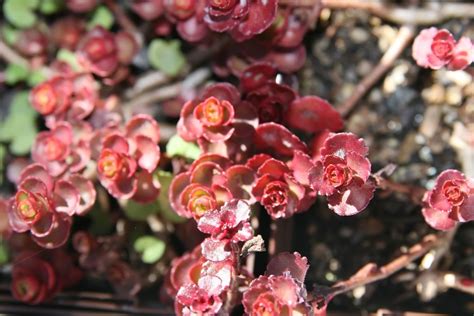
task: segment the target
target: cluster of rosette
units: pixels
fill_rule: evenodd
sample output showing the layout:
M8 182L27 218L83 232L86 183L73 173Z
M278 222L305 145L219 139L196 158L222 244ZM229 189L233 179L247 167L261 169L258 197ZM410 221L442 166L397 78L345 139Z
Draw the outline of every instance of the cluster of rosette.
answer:
M460 172L456 170L449 169L442 172L437 178L434 187L425 193L423 200L423 206L422 213L427 223L432 227L439 230L448 230L454 228L458 223L466 222L474 220L474 179L468 178Z
M56 294L62 290L73 286L80 281L83 275L82 271L74 265L73 258L61 248L49 251L39 253L38 251L24 250L20 253L15 255L11 276L12 276L11 288L13 296L19 301L29 304L38 304L49 300Z
M233 198L246 200L250 204L260 202L272 218L286 218L309 208L318 194L328 196L329 205L338 215L353 215L364 209L372 197L375 186L369 178L371 166L367 156L367 148L362 140L349 133L332 133L342 128L342 117L324 100L315 96L300 97L289 86L275 82L276 68L264 63L252 66L245 70L241 78L240 91L230 84L215 84L208 87L197 99L189 101L183 106L178 124L178 134L187 141L197 141L204 154L193 163L187 171L176 176L171 184L170 200L178 215L198 220L205 212L214 209ZM311 157L306 144L287 127L313 135L317 141Z
M412 50L413 57L419 66L426 68L439 69L445 66L450 70L462 70L469 66L474 60L474 46L470 38L466 37L461 37L457 42L448 30L444 29L439 30L434 27L422 30L415 39Z

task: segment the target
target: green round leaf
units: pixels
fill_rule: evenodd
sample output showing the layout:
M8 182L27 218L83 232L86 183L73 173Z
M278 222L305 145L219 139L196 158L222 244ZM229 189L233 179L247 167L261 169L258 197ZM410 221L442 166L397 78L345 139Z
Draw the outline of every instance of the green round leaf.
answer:
M200 156L201 152L200 148L196 144L192 142L187 142L178 135L173 135L169 140L166 146L166 151L167 155L171 157L176 156L181 156L190 159L195 160Z
M39 5L39 0L6 0L3 4L3 11L6 18L10 23L17 27L22 28L26 28L31 27L35 24L37 19L36 15L34 11Z
M27 79L29 75L29 73L28 69L20 65L14 64L8 64L8 65L5 71L5 82L10 85L14 85Z
M42 14L48 15L56 13L62 9L63 5L63 0L42 0L40 5L39 10Z
M141 257L143 262L151 264L157 262L163 255L165 251L166 247L165 242L153 236L142 236L137 239L134 244L134 249L139 253L141 253Z
M0 266L5 264L8 263L9 259L8 251L6 243L2 240L0 238Z
M121 200L119 202L125 214L129 219L137 221L146 221L149 216L158 213L159 209L157 203L141 204L135 202L131 200Z
M99 25L105 28L105 29L109 29L113 26L114 22L114 16L110 10L105 6L100 6L95 9L95 10L90 20L87 25L90 30L94 27Z
M151 65L153 68L160 70L166 74L171 76L175 76L179 74L182 70L185 65L186 60L181 50L180 40L173 40L167 41L160 39L154 39L150 44L148 48L148 58Z
M169 187L173 178L172 174L168 172L160 170L157 174L161 187L160 194L158 198L159 211L161 216L170 222L175 223L181 223L186 221L187 219L179 216L172 208L169 202L169 197L168 193L169 191Z

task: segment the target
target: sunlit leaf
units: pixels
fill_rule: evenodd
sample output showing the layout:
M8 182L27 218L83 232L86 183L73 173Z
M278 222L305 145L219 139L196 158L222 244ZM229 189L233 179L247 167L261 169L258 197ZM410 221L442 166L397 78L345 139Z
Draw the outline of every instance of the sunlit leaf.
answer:
M53 14L58 12L58 11L62 9L64 3L63 0L41 0L41 3L39 7L39 11L44 14L47 15Z
M166 74L171 76L175 76L180 73L185 65L186 61L181 49L180 41L176 40L167 41L160 39L154 39L150 44L148 48L148 58L151 65L154 68L162 71Z
M178 156L194 160L198 158L201 153L200 148L196 144L191 142L187 142L178 135L173 135L169 140L166 146L166 152L169 157Z
M17 27L21 28L25 28L32 27L36 23L37 17L34 11L39 5L39 0L6 0L3 4L3 12L7 20L12 24Z
M169 191L169 187L173 178L172 174L168 172L160 170L157 174L161 187L160 194L158 198L159 210L161 216L170 222L177 223L185 222L188 219L178 216L172 208L169 201L169 197L168 193Z
M114 22L114 16L110 10L106 7L104 6L100 6L95 9L95 10L90 20L87 25L89 29L91 29L96 26L101 26L105 28L105 29L109 29L113 26Z
M14 64L8 64L8 65L5 71L5 82L10 85L14 85L20 82L25 81L28 77L29 73L28 69L20 65Z
M134 244L134 249L139 253L141 253L141 257L143 262L151 264L157 262L163 255L165 251L166 247L165 242L153 236L142 236L137 239Z
M10 142L10 151L16 155L26 155L30 150L38 131L36 124L37 113L31 106L29 102L29 91L23 91L17 93L12 100L9 110L9 114L3 122L0 122L0 141L6 142Z

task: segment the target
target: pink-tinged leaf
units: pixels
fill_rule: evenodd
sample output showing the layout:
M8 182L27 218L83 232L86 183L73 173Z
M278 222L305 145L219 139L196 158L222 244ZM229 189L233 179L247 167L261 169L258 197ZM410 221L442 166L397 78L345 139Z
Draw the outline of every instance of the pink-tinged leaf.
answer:
M246 163L246 166L254 170L255 171L257 171L264 162L273 157L269 156L271 155L263 154L257 154L248 159Z
M52 192L54 184L54 180L53 179L42 165L36 163L30 165L23 170L20 176L20 183L25 180L29 178L35 178L39 180L45 184L48 192Z
M55 206L56 211L60 213L64 213L70 216L74 215L80 200L80 193L74 185L68 181L60 180L56 182L53 195Z
M290 163L290 167L293 172L293 175L298 182L304 185L309 186L311 182L309 178L313 178L316 171L316 168L314 163L308 155L300 151L295 151L293 158Z
M44 196L49 196L49 193L46 186L43 182L38 179L31 177L30 177L20 183L18 189L24 190L28 192L30 192L34 194L38 194Z
M224 287L220 278L216 276L212 275L205 275L200 278L198 282L198 286L202 289L205 290L208 295L219 295L224 289Z
M306 48L302 45L289 49L274 49L264 58L274 63L280 71L284 73L289 74L293 73L299 70L303 67L306 60Z
M452 209L452 204L448 200L443 191L443 186L446 181L452 180L456 180L461 182L465 182L466 178L460 171L449 169L444 171L437 177L436 182L434 187L431 191L428 202L431 207L439 210L448 212Z
M190 170L193 170L202 163L207 162L212 162L218 165L223 169L225 169L233 164L232 163L227 157L221 155L215 154L203 154L191 164Z
M51 130L51 135L53 136L63 143L68 146L72 143L73 138L73 134L72 127L68 122L60 122L56 124L55 128Z
M216 126L214 127L207 127L203 129L203 133L202 136L207 140L212 143L218 142L222 142L228 140L232 135L235 129L231 126Z
M67 114L68 119L72 120L73 121L82 120L84 119L92 113L95 107L95 104L93 100L86 99L83 99L79 100L75 100L72 102Z
M256 180L256 176L255 171L248 167L243 165L235 165L226 170L227 182L227 186L231 192L233 197L239 199L247 200L251 204L255 202L255 198L253 196L251 192L253 186Z
M315 133L326 129L335 132L343 128L343 121L341 116L327 101L316 96L305 96L294 100L289 108L286 119L291 127L296 128L311 133Z
M347 152L346 156L346 160L347 166L351 169L365 182L369 177L371 173L371 166L370 161L366 158L354 152Z
M233 275L235 272L231 261L227 261L215 262L207 261L203 263L201 271L201 279L199 281L199 286L204 289L206 289L213 284L204 284L208 282L200 283L202 278L208 276L214 276L218 278L218 283L214 293L218 295L230 287L232 280Z
M148 137L140 135L135 137L136 147L135 153L138 164L141 168L149 172L149 173L153 172L156 168L159 162L160 158L160 151L159 146L155 143Z
M51 233L53 229L55 224L56 216L53 212L42 212L38 220L32 225L30 230L32 235L36 237L44 237Z
M30 225L29 225L23 220L19 217L19 212L16 208L15 203L11 199L8 203L8 221L11 228L14 232L22 233L27 231L30 229Z
M75 213L78 215L84 215L91 209L95 202L97 193L92 182L82 176L77 174L72 174L67 180L78 190L80 197Z
M203 131L203 127L201 123L194 115L194 109L197 104L192 101L187 101L183 106L181 110L180 117L178 124L178 132L180 137L187 141L194 141L202 135Z
M107 189L110 194L114 197L118 199L129 199L133 197L137 190L137 180L134 176L130 178L121 178L114 182L111 182L110 185L106 186Z
M269 277L270 281L270 287L274 295L284 304L292 307L296 305L301 302L301 297L297 294L299 294L300 286L296 283L292 277L282 275L278 277L271 276Z
M1 198L0 199L0 236L1 236L5 237L8 232L9 234L10 228L8 216L9 203L8 201Z
M304 283L305 277L309 266L307 258L300 255L299 253L295 252L293 254L288 252L280 253L274 257L272 259L268 265L265 274L268 275L274 275L276 276L285 274L285 272L289 272L292 277Z
M436 27L430 27L432 28L422 30L415 39L413 44L412 51L412 56L420 67L424 67L426 68L430 67L430 63L428 57L431 53L431 45L433 41L434 36L436 35L438 31Z
M66 215L58 214L55 216L55 220L51 232L47 235L43 237L32 236L34 241L39 245L44 248L50 249L57 248L63 245L67 242L69 236L72 223L72 219Z
M119 134L114 133L116 134L111 134L107 136L104 140L102 145L104 149L109 149L115 152L128 155L130 149L129 144L126 138Z
M132 198L135 201L141 203L150 203L157 200L160 191L161 186L157 177L154 177L152 173L149 173L145 171L141 171L136 173L137 185L137 189L135 193Z
M262 196L265 189L267 185L271 182L275 180L271 175L266 174L257 179L256 183L252 189L252 193L258 201L261 201Z
M231 200L232 199L232 195L228 188L224 187L226 186L214 184L211 188L211 192L213 193L218 204L219 205L221 205Z
M209 294L206 290L201 288L195 284L189 284L181 287L178 292L176 296L176 304L181 304L181 310L179 309L179 305L175 307L176 313L183 315L216 315L222 306L222 302L219 296L214 296ZM182 313L184 309L187 313Z
M183 21L179 21L176 26L176 29L180 36L182 38L188 42L193 43L199 42L205 39L210 32L210 31L206 24L202 21L195 15Z
M138 114L133 116L131 120L127 123L126 128L126 133L127 137L135 137L141 135L150 138L154 143L158 143L160 139L160 131L158 123L150 116L145 114Z
M187 218L191 218L193 216L186 210L186 206L181 203L181 194L186 187L190 184L190 173L182 173L175 176L172 181L170 185L169 192L169 200L172 207L177 214L183 217Z
M311 156L314 161L317 161L321 159L321 150L323 147L326 140L332 133L328 130L324 130L320 132L316 134L315 134L309 146L310 146Z
M89 146L86 142L80 141L71 153L69 157L72 161L69 166L69 170L71 173L75 173L79 172L84 169L90 160L91 156L91 151Z
M333 134L327 138L321 151L321 156L333 155L337 156L341 158L345 158L347 152L351 151L365 157L368 153L368 149L363 139L359 138L355 135L351 133L336 133L338 134Z
M215 240L211 238L207 238L201 243L202 254L206 259L215 262L223 261L227 259L232 255L232 251L230 247L230 244L228 240Z
M249 6L248 13L245 19L240 20L235 29L237 35L242 35L246 37L250 37L261 33L267 29L271 25L275 18L278 6L277 0L256 0L258 1L253 1L248 4Z
M220 230L222 223L221 214L218 210L214 210L204 214L199 220L198 223L198 228L201 232L212 235L220 232Z
M452 59L448 65L448 69L453 70L461 70L467 67L473 62L474 58L474 46L470 38L465 37L461 37L459 41L456 44L453 50L452 55Z
M281 155L292 156L295 150L299 150L307 153L307 148L305 144L296 136L283 126L278 124L272 123L265 123L257 127L256 132L256 141L255 139L256 146L262 150L266 150L274 152Z
M274 178L277 179L282 179L285 174L290 172L289 168L281 161L273 158L266 160L260 167L257 171L257 174L261 176L264 175L269 175Z
M217 83L210 85L204 89L200 99L204 100L210 97L214 97L220 100L225 100L232 104L236 105L240 103L240 98L241 98L239 90L233 85L229 83Z
M204 185L210 187L214 183L220 183L224 181L218 179L219 177L223 177L223 171L221 167L217 164L208 160L197 165L192 169L190 181L192 183L196 183Z
M464 222L473 221L474 219L474 193L470 193L459 208L458 213L458 219L460 222Z
M268 81L274 79L277 73L276 67L269 63L263 62L261 63L257 63L253 64L244 70L240 78L240 89L244 92L248 92L257 89L263 85Z
M450 218L450 214L448 212L442 211L429 207L425 207L422 209L422 213L425 220L432 228L439 230L449 230L455 227L456 221Z
M136 13L143 19L147 21L153 20L159 17L164 11L164 5L162 0L136 0L131 2L131 6L132 10Z
M119 31L115 36L115 40L117 47L118 59L121 63L126 65L130 63L139 49L138 44L134 38L133 35L125 31Z
M346 187L344 191L340 192L337 191L328 197L329 208L333 210L337 214L341 216L349 216L354 215L364 210L372 198L375 188L372 183L362 183L362 180L354 178L352 183Z

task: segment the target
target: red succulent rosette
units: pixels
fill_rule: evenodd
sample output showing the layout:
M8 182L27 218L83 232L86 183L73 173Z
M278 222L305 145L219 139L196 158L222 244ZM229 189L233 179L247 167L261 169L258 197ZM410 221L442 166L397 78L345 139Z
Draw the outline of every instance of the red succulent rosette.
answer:
M17 255L13 263L11 287L12 293L15 298L21 302L34 305L48 301L56 294L63 289L75 285L82 277L82 271L75 266L71 257L67 253L62 250L55 250L38 254L37 252L29 251L24 251Z
M81 64L87 69L93 73L101 77L105 77L109 76L117 69L119 62L117 53L118 49L115 41L114 34L108 31L101 26L97 26L89 31L81 41L78 46L78 58Z
M427 223L432 227L439 230L448 230L454 227L457 222L466 222L474 220L474 180L466 178L462 173L456 170L449 169L444 171L437 177L435 185L432 190L427 191L423 199L424 207L422 210L423 215Z
M15 48L23 55L29 57L45 55L47 53L48 41L48 37L41 31L37 28L31 28L19 32L16 36L16 40L14 44Z
M146 21L153 20L161 16L164 11L164 0L133 0L131 3L131 7L133 11Z
M178 123L178 131L181 137L188 141L194 141L202 137L211 142L215 142L224 141L230 138L234 130L232 123L235 114L234 107L229 101L219 99L214 97L210 97L199 103L191 101L187 102L183 107L181 111L180 119Z
M474 60L474 48L472 42L469 38L463 37L457 42L449 31L445 29L438 30L436 27L430 27L432 28L422 30L414 41L412 54L418 65L425 68L439 69L446 65L451 70L458 70L466 68Z
M252 192L256 198L265 208L270 216L275 219L280 218L287 218L291 216L295 213L307 210L314 201L317 193L310 188L308 179L305 183L298 181L293 170L286 164L279 160L265 156L259 156L248 161L255 167L257 159L259 164L257 171L258 178L253 187ZM310 158L300 151L299 155L305 155L308 159Z
M215 154L204 154L191 165L189 171L180 174L175 177L171 183L169 193L169 197L171 205L178 215L188 218L194 217L198 221L205 213L218 209L226 202L234 198L252 201L253 197L250 191L252 185L255 180L255 175L252 169L242 165L236 165L232 166L232 162L225 157Z
M67 170L72 173L80 172L86 165L90 159L91 152L87 142L84 140L75 140L73 128L68 122L62 121L57 124L54 128L49 131L41 132L37 135L35 142L32 148L32 160L45 166L50 175L54 177L60 176Z
M271 260L268 266L265 275L259 277L251 282L249 287L244 293L242 300L246 314L251 315L277 315L286 314L291 315L295 314L302 315L310 315L312 311L311 307L307 301L307 293L303 282L308 268L307 259L299 254L281 253Z
M248 1L236 0L209 0L205 8L205 21L212 30L219 32L229 31L235 40L242 41L250 38L257 34L261 33L270 27L276 16L278 4L276 0L271 0L267 1L261 0L252 0Z
M148 203L156 199L159 193L160 187L158 180L152 175L157 167L160 157L160 150L158 145L159 139L159 127L157 122L151 117L147 115L136 115L126 124L124 133L113 131L103 137L102 148L97 164L98 176L101 183L108 191L113 196L119 199L132 199L138 202L144 203Z
M81 38L85 32L85 24L83 20L72 16L68 16L63 18L58 19L52 26L51 33L52 31L52 39L57 46L63 48L71 50L75 50Z
M212 287L202 288L195 284L188 284L181 287L176 296L175 307L175 311L177 315L217 315L222 305L222 300Z
M328 196L329 208L335 211L338 215L345 216L357 214L364 209L372 198L375 187L373 183L369 178L371 170L371 166L370 162L366 157L368 150L363 140L350 133L340 133L329 136L325 141L320 153L321 155L321 160L317 161L315 170L311 175L312 186L322 195Z
M32 164L22 172L17 192L14 197L10 200L9 213L9 220L12 230L16 232L23 232L30 231L35 242L41 246L47 248L56 248L64 244L69 236L71 221L71 216L75 214L80 215L84 214L94 205L96 194L93 184L88 180L79 175L74 175L69 178L56 180L52 178L44 167L39 164Z
M69 74L71 75L56 76L36 86L32 91L30 95L30 100L32 105L41 115L45 116L46 125L52 129L59 121L67 120L70 122L78 122L88 117L94 111L98 97L98 87L92 76L87 74Z

